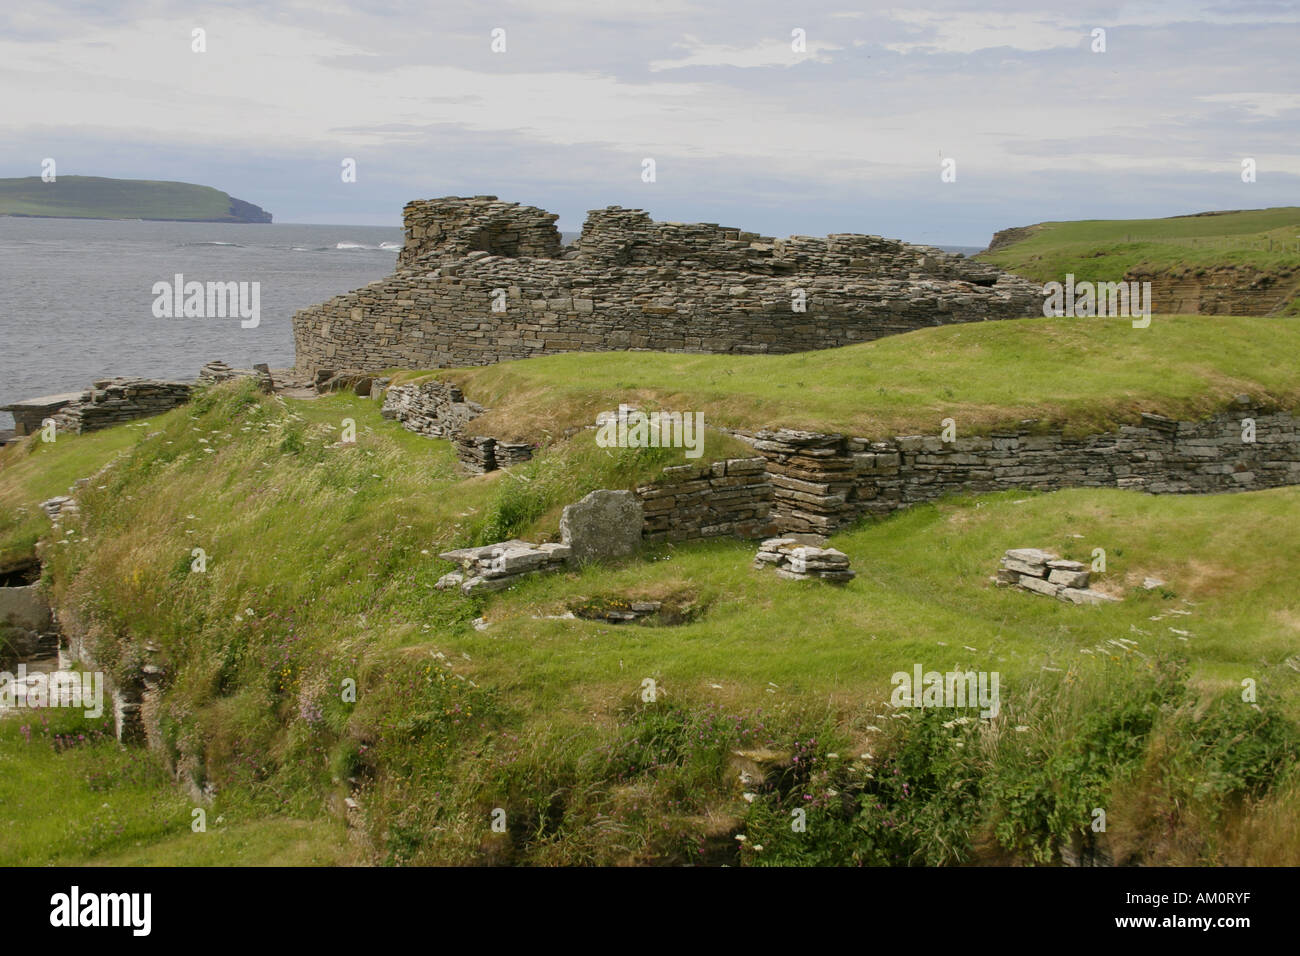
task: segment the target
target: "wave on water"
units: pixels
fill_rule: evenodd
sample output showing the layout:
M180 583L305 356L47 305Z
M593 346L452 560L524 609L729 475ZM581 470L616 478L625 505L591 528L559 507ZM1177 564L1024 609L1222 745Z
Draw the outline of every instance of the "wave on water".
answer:
M180 244L184 247L201 246L243 247L239 243L220 241L200 241L196 242L189 242Z
M383 242L376 245L346 241L335 244L334 248L340 250L351 250L384 251L388 252L400 250L401 244L393 242Z

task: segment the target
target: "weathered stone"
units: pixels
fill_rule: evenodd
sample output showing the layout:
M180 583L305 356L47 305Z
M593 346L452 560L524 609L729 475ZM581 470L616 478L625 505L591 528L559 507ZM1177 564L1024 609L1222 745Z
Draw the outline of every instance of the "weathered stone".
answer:
M1069 588L1087 588L1090 576L1089 571L1079 571L1060 569L1052 569L1048 577L1048 581Z
M642 505L631 491L598 490L590 493L579 502L566 506L561 514L560 529L562 542L569 547L571 560L582 562L620 557L636 552L641 543L643 516Z
M1003 560L1002 566L1006 569L1024 575L1043 577L1047 576L1047 568L1045 563L1032 564L1008 557Z
M1050 596L1056 596L1061 589L1060 585L1053 584L1041 578L1023 574L1019 578L1019 585L1023 588L1042 594Z
M49 630L53 624L50 606L38 584L16 587L0 587L0 625L8 626L35 632L43 632Z
M1057 595L1063 600L1076 604L1097 604L1119 602L1118 598L1090 589L1064 588Z
M1046 565L1049 561L1058 560L1056 555L1040 549L1032 548L1019 548L1017 549L1009 549L1006 553L1006 557L1031 565Z

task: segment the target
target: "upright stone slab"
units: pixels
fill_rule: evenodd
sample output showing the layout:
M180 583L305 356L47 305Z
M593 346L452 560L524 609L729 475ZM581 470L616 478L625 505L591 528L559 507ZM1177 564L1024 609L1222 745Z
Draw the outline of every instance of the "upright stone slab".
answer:
M635 552L641 544L643 517L643 506L632 491L597 490L589 494L580 501L564 508L560 523L562 542L571 548L571 561L582 561L620 557Z

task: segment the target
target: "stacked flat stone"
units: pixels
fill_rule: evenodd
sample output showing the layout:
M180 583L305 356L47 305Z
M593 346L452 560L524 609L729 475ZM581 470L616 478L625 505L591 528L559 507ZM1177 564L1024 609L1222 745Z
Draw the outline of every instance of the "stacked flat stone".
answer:
M487 411L482 405L465 399L459 387L450 383L434 381L408 385L386 386L387 380L382 380L386 385L379 392L383 399L381 416L397 421L408 430L431 437L446 438L454 441L458 460L473 473L480 474L517 465L532 459L534 446L530 442L500 440L494 437L468 435L466 429L470 422Z
M450 198L410 203L406 208L406 240L393 276L297 313L293 319L298 370L344 367L367 370L481 365L559 352L639 349L732 353L785 353L842 346L932 325L1041 315L1042 294L1037 285L984 264L935 249L872 236L795 237L781 240L714 224L655 223L644 211L611 207L590 212L579 241L562 250L552 212L486 197ZM802 290L804 311L794 311L795 290Z
M844 583L855 578L855 572L849 569L849 557L836 549L810 546L797 537L776 537L763 541L753 563L756 569L772 567L780 577L798 580L817 578L837 583Z
M68 495L62 495L50 498L40 503L39 507L45 512L51 521L56 522L62 514L75 514L79 512L79 507L74 498Z
M79 401L82 395L81 391L38 397L0 406L0 411L10 411L15 421L14 438L37 433L45 420L73 402Z
M429 381L424 383L388 386L383 392L382 417L396 421L409 431L436 438L454 438L459 436L470 421L484 413L486 409L478 403L466 400L460 388L450 382Z
M775 517L782 533L828 534L838 526L847 500L854 486L855 461L837 453L844 436L836 434L830 435L790 429L759 432L753 444L765 457L766 468L774 487Z
M442 576L434 586L442 591L455 587L467 594L479 589L493 591L509 587L525 574L558 570L565 566L571 550L569 545L560 543L535 544L515 539L474 548L458 549L441 553L440 558L461 564L462 570Z
M1242 395L1232 408L1200 421L1179 421L1144 412L1138 424L1080 437L1041 432L1032 421L984 435L944 442L937 436L901 436L882 441L784 429L757 432L751 443L764 457L774 490L772 517L780 533L829 533L868 516L880 515L950 495L1018 489L1051 491L1074 487L1113 487L1157 493L1224 493L1300 484L1300 418L1290 411L1263 411ZM1256 424L1254 443L1242 441L1242 419L1251 418Z
M459 258L474 252L494 251L502 255L552 258L561 254L561 240L555 225L558 215L485 195L465 198L454 197L432 200L409 202L404 209L405 240L398 259L398 267L408 267L431 255L437 258Z
M760 537L773 531L770 514L773 490L761 457L720 461L709 464L674 466L663 469L664 480L638 487L635 492L644 509L643 537L648 541L678 541L721 536Z
M78 434L97 430L130 421L163 413L187 402L192 388L191 383L126 377L95 381L91 390L84 391L79 400L65 405L52 416L58 430Z
M494 463L497 468L508 468L531 460L533 455L533 445L526 442L507 442L499 440L495 440L492 451Z
M1116 601L1117 599L1089 588L1090 574L1087 565L1080 562L1062 559L1055 554L1036 548L1009 549L1002 558L995 582L1000 586L1012 586L1075 604L1097 604Z
M198 383L208 385L240 378L255 378L263 392L270 393L275 387L269 367L265 364L259 364L250 369L237 369L220 360L214 360L204 365L199 372Z

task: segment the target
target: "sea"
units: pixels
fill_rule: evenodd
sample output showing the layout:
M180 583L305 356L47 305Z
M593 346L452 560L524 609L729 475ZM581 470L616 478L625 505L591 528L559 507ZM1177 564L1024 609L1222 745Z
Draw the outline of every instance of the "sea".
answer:
M294 365L292 313L391 274L403 239L400 227L80 220L0 217L0 405L26 398L85 389L95 380L124 374L193 381L204 364L215 359L243 369L264 361L273 368ZM177 273L187 282L259 282L261 319L256 328L242 328L240 318L156 318L154 283L174 283ZM0 429L13 427L11 415L0 412Z
M120 375L193 380L205 363L216 359L241 369L263 362L274 368L294 365L292 313L391 274L403 239L401 228L328 225L196 223L0 217L0 405L28 398L86 389L95 380ZM154 313L156 282L175 283L178 273L185 282L259 282L261 320L255 328L243 328L240 318L158 318ZM0 429L12 428L12 416L0 411ZM971 247L940 247L969 254ZM578 234L563 233L566 243Z

